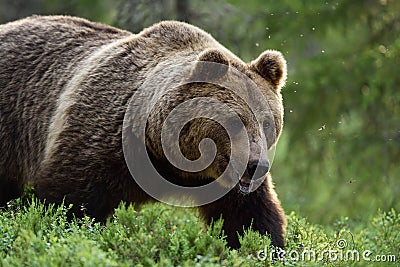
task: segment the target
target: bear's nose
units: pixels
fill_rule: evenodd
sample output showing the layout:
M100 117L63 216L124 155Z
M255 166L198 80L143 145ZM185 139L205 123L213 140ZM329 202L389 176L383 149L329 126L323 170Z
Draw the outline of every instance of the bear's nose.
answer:
M254 161L250 161L247 166L247 170L252 179L257 179L262 177L269 172L269 162L265 160L256 160Z

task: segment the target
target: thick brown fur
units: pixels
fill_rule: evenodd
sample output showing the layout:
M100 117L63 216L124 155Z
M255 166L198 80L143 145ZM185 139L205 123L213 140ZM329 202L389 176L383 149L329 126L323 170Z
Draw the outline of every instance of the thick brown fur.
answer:
M125 163L122 147L122 125L127 105L150 71L159 64L185 63L199 61L210 61L232 66L250 78L261 88L271 108L274 125L273 139L269 144L276 142L282 129L283 121L283 107L280 91L286 77L286 63L278 51L268 51L250 64L246 64L202 30L188 24L177 22L162 22L135 34L78 18L63 16L35 16L0 26L0 206L4 206L6 202L21 195L24 184L31 183L39 197L53 203L73 203L73 212L78 216L86 214L103 222L120 201L139 204L152 199L134 182ZM207 223L222 216L228 244L235 248L239 246L237 235L252 224L252 228L263 234L270 234L274 246L284 246L283 235L286 222L269 174L263 185L248 195L243 195L235 188L222 198L199 208ZM215 179L216 168L199 176L185 177L174 171L165 159L158 142L161 123L172 107L188 98L210 94L225 101L241 112L245 108L233 96L214 86L195 84L191 90L183 88L158 105L158 109L150 116L146 138L149 152L161 173L165 173L172 182L193 186L206 183ZM198 144L202 138L210 136L227 137L205 123L191 125L182 138L184 144ZM257 124L249 124L257 146L267 149ZM197 148L186 145L185 156L196 158ZM271 133L264 133L267 138Z

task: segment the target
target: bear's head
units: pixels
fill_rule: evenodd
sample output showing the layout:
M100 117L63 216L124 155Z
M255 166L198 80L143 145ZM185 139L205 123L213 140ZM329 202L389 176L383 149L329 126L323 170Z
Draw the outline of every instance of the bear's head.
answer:
M280 91L286 80L286 63L280 52L269 50L265 51L256 59L247 64L244 63L228 51L217 48L211 48L201 52L197 57L192 69L190 78L183 84L164 94L150 112L146 128L146 147L151 157L153 164L164 177L174 183L185 186L196 186L206 184L216 179L222 187L232 187L236 183L236 189L245 194L253 191L251 183L257 180L262 181L269 171L272 159L268 156L268 151L272 149L278 140L282 129L283 121L283 110L282 97ZM171 130L164 135L167 120ZM168 139L169 135L175 135L176 144L172 144L174 139ZM179 160L186 161L186 165Z

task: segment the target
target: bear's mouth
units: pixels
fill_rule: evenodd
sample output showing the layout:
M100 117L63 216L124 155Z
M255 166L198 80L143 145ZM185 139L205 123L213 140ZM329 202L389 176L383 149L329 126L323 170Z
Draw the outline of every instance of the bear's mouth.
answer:
M262 185L267 176L268 175L264 175L261 177L257 178L251 177L247 171L245 171L241 176L240 174L235 167L235 165L231 165L232 169L231 175L228 176L233 183L234 183L236 190L237 190L243 195L247 195L253 192Z
M265 178L265 176L257 179L252 179L245 176L241 178L240 178L236 185L237 188L241 194L246 195L247 195L254 191L264 182Z
M243 182L241 180L241 178L237 184L237 187L240 193L244 195L246 195L250 193L251 191L251 183Z

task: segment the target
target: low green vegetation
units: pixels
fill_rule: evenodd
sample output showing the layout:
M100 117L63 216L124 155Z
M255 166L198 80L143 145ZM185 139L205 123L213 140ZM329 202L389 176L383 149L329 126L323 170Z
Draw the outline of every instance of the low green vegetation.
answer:
M67 221L68 207L63 206L57 207L50 205L46 206L33 198L26 204L20 199L10 202L8 209L0 213L0 266L268 266L272 265L277 266L400 266L400 214L393 210L389 212L379 212L365 223L353 222L347 218L343 218L332 225L326 226L311 224L305 219L292 213L287 216L288 226L286 237L287 246L286 250L274 254L268 237L263 237L252 231L247 231L241 240L242 248L236 251L228 248L221 232L222 221L216 221L212 227L205 227L195 209L183 209L160 204L147 205L136 211L132 206L121 205L105 225L96 223L87 217L81 220ZM285 256L280 261L279 256Z

